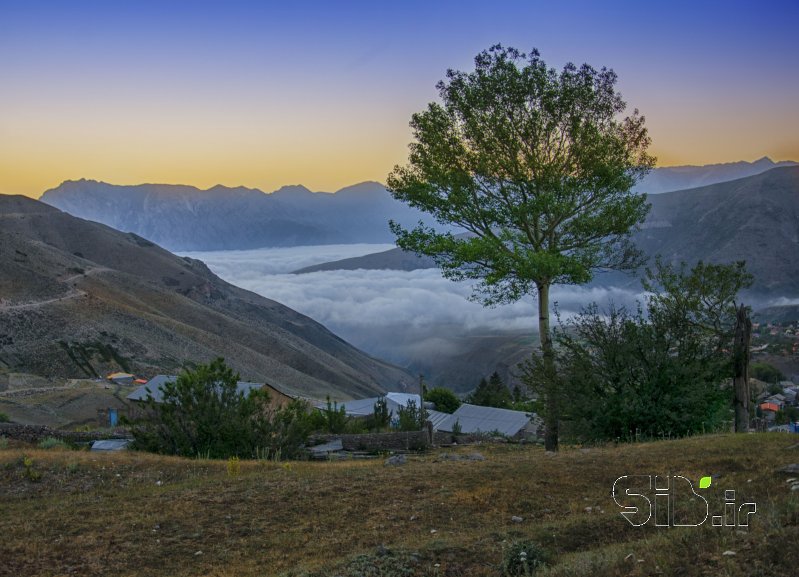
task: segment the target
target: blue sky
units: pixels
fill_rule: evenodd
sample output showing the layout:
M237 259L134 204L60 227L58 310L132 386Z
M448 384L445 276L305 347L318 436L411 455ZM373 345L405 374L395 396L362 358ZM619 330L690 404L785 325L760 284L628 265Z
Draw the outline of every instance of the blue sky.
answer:
M525 50L536 46L549 65L559 68L568 61L614 68L625 100L645 114L660 165L753 160L765 154L778 159L799 158L798 2L789 2L425 2L65 2L0 2L0 192L36 195L66 179L87 177L118 183L177 182L206 187L219 183L272 189L299 182L315 190L333 190L361 180L382 180L395 164L404 163L410 134L407 124L411 114L438 97L434 86L448 68L469 69L476 53L498 42Z

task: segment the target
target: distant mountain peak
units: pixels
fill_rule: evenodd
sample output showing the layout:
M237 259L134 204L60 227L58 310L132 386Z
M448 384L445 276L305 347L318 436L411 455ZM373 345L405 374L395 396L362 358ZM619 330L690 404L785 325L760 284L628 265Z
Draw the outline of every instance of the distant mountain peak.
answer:
M284 195L291 194L314 194L312 191L303 185L299 184L295 184L291 185L285 185L281 187L277 190L270 194Z

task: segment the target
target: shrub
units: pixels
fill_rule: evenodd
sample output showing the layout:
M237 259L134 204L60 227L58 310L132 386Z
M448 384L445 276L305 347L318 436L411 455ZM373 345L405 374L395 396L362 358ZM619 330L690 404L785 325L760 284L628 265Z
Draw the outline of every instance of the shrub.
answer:
M0 412L0 423L3 423L10 422L10 418L6 413L2 412Z
M240 459L236 456L230 456L227 462L227 472L228 476L233 477L238 477L240 474Z
M425 400L435 404L435 410L446 413L453 413L460 407L461 402L454 393L453 391L444 387L436 387L425 393Z
M332 434L341 434L346 432L351 419L346 413L345 405L339 406L336 401L332 401L328 395L326 402L326 407L313 411L309 421L310 426L313 430L326 432Z
M47 437L39 442L38 447L42 449L66 449L70 448L69 444L62 440L54 437Z
M234 373L220 358L207 365L198 365L195 370L184 371L175 382L166 383L162 390L162 402L157 402L149 395L145 403L147 416L137 422L132 431L134 438L133 448L164 454L225 459L231 456L256 459L261 454L280 455L288 459L296 456L306 439L310 429L306 402L293 401L283 408L274 406L266 392L256 390L246 394L238 389L239 374Z
M502 572L503 577L526 577L534 574L537 569L546 565L546 553L537 543L530 541L516 541L503 551Z
M22 461L23 469L24 467L23 475L25 478L33 482L41 481L41 473L34 468L34 462L32 458L27 456L23 456Z

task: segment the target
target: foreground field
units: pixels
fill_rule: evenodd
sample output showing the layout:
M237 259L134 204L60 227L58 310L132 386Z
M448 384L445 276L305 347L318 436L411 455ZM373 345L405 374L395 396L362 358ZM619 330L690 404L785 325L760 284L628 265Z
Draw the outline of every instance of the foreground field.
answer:
M553 457L537 447L502 445L461 448L456 454L467 455L479 449L485 460L454 460L450 451L408 457L406 465L385 466L383 459L316 463L241 462L239 473L227 463L162 457L135 453L96 453L62 450L42 451L13 446L0 451L0 575L169 575L262 576L339 575L343 576L502 575L501 563L514 541L531 539L542 545L550 564L536 575L794 575L799 562L799 491L790 491L789 476L776 470L799 460L799 436L764 434L741 436L729 435L591 449L567 448ZM736 489L738 502L756 502L758 509L749 527L712 527L710 521L699 527L632 527L622 518L610 492L615 478L627 474L680 474L695 481L711 474L713 485L704 491L712 513L722 513L725 489Z

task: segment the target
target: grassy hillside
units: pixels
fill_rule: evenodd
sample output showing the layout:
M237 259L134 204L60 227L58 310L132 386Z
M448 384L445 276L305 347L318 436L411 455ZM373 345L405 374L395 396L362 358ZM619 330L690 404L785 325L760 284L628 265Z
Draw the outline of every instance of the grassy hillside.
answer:
M779 467L799 461L799 435L760 434L743 436L727 435L592 449L568 448L553 457L537 447L504 445L461 448L467 454L477 449L486 457L483 461L447 460L441 452L409 457L406 466L384 466L383 460L307 463L244 462L239 476L229 476L225 462L196 461L134 453L112 454L8 448L0 452L0 575L254 575L480 576L499 575L503 551L516 539L536 539L550 555L550 566L541 575L764 575L795 575L799 534L799 491L791 491ZM695 481L712 474L714 484L704 492L712 513L720 513L725 489L736 489L738 502L755 501L759 507L748 529L709 526L683 528L631 527L619 514L610 492L614 480L622 474L682 474ZM24 455L33 461L28 468L23 463Z

